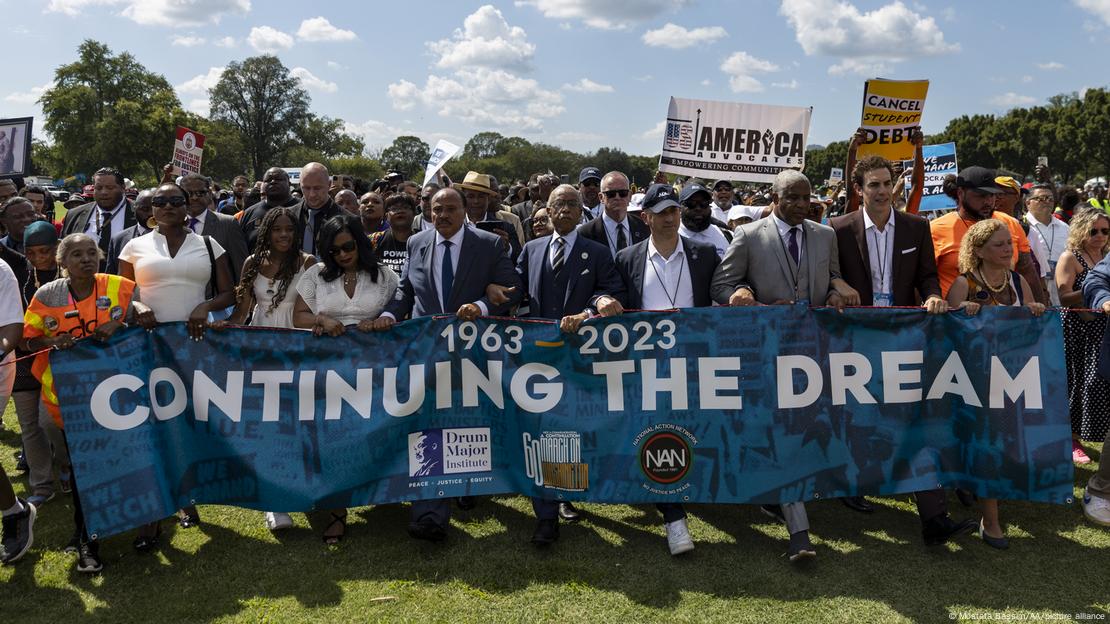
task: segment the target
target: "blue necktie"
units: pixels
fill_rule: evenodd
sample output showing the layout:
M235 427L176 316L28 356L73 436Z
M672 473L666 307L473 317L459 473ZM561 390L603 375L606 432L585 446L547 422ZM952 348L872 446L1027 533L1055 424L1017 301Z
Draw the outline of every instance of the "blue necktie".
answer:
M442 260L441 279L441 291L442 311L447 312L448 305L453 283L453 267L451 255L451 251L452 241L446 240L442 243L444 247Z
M798 230L797 227L792 227L789 232L788 248L790 253L796 264L800 263L800 251L797 239Z

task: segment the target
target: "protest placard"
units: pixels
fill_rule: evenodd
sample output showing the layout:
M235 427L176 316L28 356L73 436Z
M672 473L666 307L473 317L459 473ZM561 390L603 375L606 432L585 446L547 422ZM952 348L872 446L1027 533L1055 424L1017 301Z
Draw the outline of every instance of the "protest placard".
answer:
M831 168L829 176L829 184L832 185L837 183L843 180L844 176L844 172L843 168Z
M803 169L804 155L812 108L776 106L670 97L659 171L715 179L761 182L772 182L777 174L784 169Z
M0 177L18 176L26 174L29 168L31 153L31 137L33 122L33 117L22 118L0 119Z
M173 166L173 175L177 176L200 172L203 153L203 147L205 139L205 135L184 127L177 127L176 138L171 162Z
M864 143L859 146L857 156L861 158L871 155L878 155L890 160L903 160L913 157L913 146L909 141L909 129L920 125L929 84L928 80L902 81L873 79L865 82L861 124L866 136Z
M434 179L437 173L445 164L449 160L460 151L460 147L448 141L440 139L432 151L427 162L425 175L423 185L426 185Z
M958 171L955 142L923 146L923 160L925 176L922 198L919 208L919 212L925 212L956 208L956 201L943 192L943 181L946 175L956 175ZM913 165L913 160L907 160L903 162L905 170L910 171Z

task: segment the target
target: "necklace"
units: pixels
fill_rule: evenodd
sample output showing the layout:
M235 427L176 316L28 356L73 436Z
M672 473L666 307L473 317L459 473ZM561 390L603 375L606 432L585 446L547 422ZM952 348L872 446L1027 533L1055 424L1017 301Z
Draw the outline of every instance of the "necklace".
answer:
M1004 275L1004 277L1000 285L996 287L989 283L984 274L981 268L979 270L979 277L983 284L991 291L995 293L1000 293L1008 288L1008 282Z
M347 286L357 283L358 272L353 272L349 273L344 273L344 285Z

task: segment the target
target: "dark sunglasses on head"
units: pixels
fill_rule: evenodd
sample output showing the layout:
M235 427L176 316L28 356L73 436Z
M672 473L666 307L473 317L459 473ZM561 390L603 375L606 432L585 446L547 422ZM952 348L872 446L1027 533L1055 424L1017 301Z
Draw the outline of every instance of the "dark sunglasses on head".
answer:
M171 197L154 197L151 201L152 206L157 207L163 207L168 204L175 207L180 207L186 204L186 198L181 196L175 196Z
M630 192L629 189L615 189L611 190L607 190L603 192L606 198L612 199L618 196L622 198L628 197Z
M1099 234L1106 236L1110 236L1110 228L1090 228L1090 236L1095 236Z
M349 253L355 251L357 245L355 241L351 240L339 246L333 247L330 251L331 255L335 256L341 253Z

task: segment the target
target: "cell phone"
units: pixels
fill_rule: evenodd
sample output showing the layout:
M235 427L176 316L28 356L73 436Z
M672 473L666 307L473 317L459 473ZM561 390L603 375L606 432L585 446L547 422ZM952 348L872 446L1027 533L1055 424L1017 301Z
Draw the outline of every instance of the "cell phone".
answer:
M1043 166L1047 167L1048 165L1048 158L1045 156L1038 156L1037 161L1037 165L1039 166Z
M483 220L485 221L480 221L475 224L481 230L492 233L498 230L505 231L506 233L510 233L508 224L504 221L492 220Z

